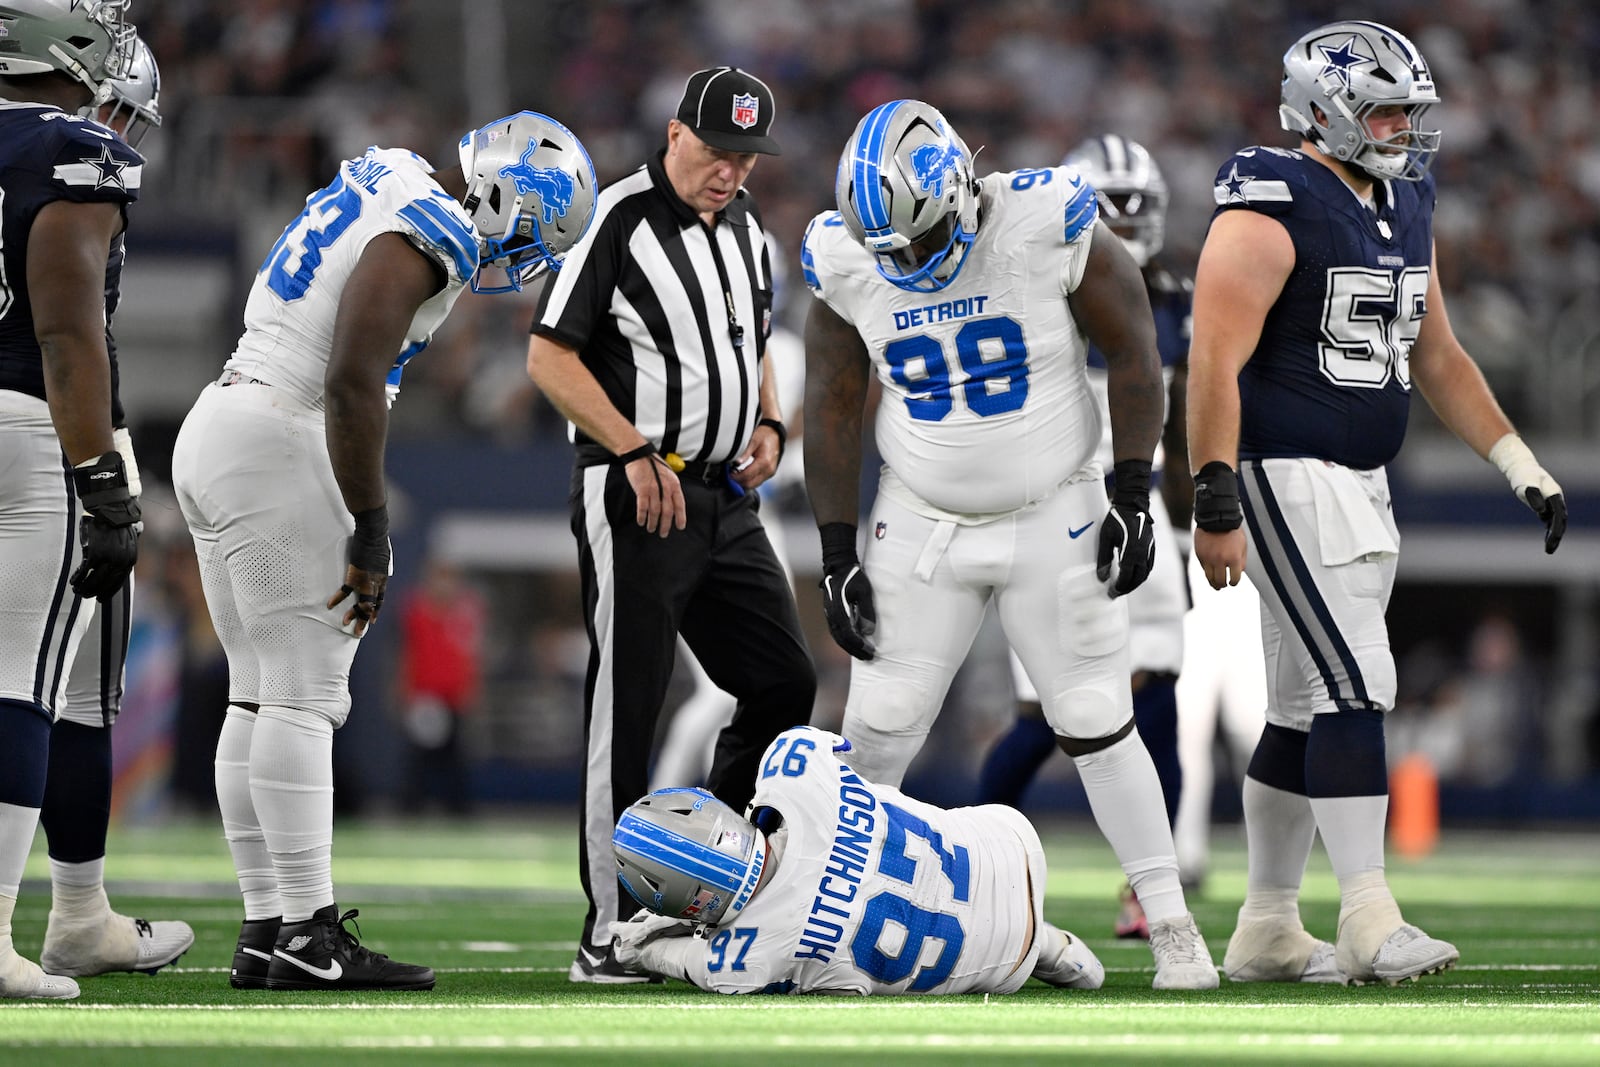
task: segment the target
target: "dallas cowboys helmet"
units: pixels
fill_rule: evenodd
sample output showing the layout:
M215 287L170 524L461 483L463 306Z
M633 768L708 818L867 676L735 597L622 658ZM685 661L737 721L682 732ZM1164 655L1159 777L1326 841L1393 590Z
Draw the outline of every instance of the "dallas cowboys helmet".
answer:
M1354 20L1327 24L1303 36L1285 53L1280 112L1282 127L1318 144L1328 155L1359 168L1377 179L1421 180L1431 166L1440 143L1440 132L1418 130L1424 113L1439 100L1427 62L1408 39L1388 27L1373 22ZM1381 141L1373 137L1366 120L1375 109L1396 106L1404 108L1412 127Z
M843 151L836 176L836 200L849 234L876 257L879 274L899 288L921 292L939 291L955 280L976 234L979 196L973 173L973 158L966 145L937 109L919 100L897 100L876 107L860 121Z
M622 884L639 903L652 912L707 925L721 925L741 912L759 882L766 859L765 835L727 805L702 789L677 788L656 790L630 806L619 821L613 835L613 850Z
M1112 133L1086 140L1072 149L1062 161L1063 165L1074 166L1096 191L1102 220L1115 232L1141 268L1147 265L1163 247L1168 195L1167 186L1153 157L1142 145Z
M481 265L471 282L474 293L514 292L546 270L559 270L563 255L577 243L592 221L598 187L592 162L580 141L564 125L540 113L524 111L495 121L461 137L459 155L467 189L463 204L479 233ZM482 276L486 265L505 271L506 284L491 287Z
M152 53L142 38L136 38L130 68L126 76L108 81L103 91L107 98L101 106L92 103L81 112L86 117L97 117L103 124L119 130L125 141L136 149L150 129L162 125L159 110L160 74ZM109 104L110 111L101 114L99 108Z
M136 29L124 16L128 0L0 0L0 76L21 76L59 71L70 74L98 95L105 81L126 76L131 66Z

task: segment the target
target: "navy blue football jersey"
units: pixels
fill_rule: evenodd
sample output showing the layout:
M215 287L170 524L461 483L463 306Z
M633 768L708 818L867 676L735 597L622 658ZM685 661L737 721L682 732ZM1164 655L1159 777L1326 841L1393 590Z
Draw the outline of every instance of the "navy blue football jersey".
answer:
M1432 258L1431 220L1436 198L1431 176L1419 182L1382 181L1374 184L1375 211L1365 205L1332 170L1298 151L1257 147L1234 154L1219 170L1214 191L1216 214L1241 208L1266 214L1284 225L1294 242L1295 266L1266 318L1260 341L1240 375L1240 458L1316 457L1361 470L1386 465L1397 453L1405 435L1410 399L1409 352L1424 319Z
M1192 330L1192 281L1152 265L1144 270L1147 292L1155 322L1158 352L1163 371L1170 372L1171 368L1187 362ZM1106 369L1105 357L1092 343L1088 348L1087 363L1091 368Z
M138 196L144 159L114 134L98 124L47 105L0 101L0 388L45 398L42 364L26 282L28 237L39 210L53 201L132 203ZM107 315L116 307L123 252L120 234L108 254L106 281Z

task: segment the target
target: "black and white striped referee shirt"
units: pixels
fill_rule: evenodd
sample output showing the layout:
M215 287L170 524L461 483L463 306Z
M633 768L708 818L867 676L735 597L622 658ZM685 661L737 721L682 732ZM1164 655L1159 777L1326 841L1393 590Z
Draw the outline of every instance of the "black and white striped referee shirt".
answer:
M675 452L689 462L720 463L735 459L745 449L760 417L759 373L770 325L772 282L765 233L753 197L743 188L721 213L714 231L674 192L664 168L662 151L635 173L608 186L600 194L593 223L544 291L531 331L575 349L615 406L662 453ZM578 430L577 445L599 447Z

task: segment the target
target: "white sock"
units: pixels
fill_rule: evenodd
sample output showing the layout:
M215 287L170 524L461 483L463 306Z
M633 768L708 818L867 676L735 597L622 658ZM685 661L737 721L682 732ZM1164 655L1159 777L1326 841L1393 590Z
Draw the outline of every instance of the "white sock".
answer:
M333 820L332 723L321 715L280 706L263 705L258 713L250 749L250 791L272 861L285 923L305 921L317 910L334 902L331 874L331 845Z
M12 941L12 923L17 897L16 891L6 891L0 888L0 955L13 948Z
M1310 805L1335 874L1342 885L1347 879L1364 872L1384 871L1384 840L1388 801L1388 794L1363 796L1311 798Z
M112 913L103 885L105 857L81 863L69 863L50 859L52 895L51 917L73 922L85 922L108 917Z
M1115 853L1150 923L1182 917L1188 911L1181 888L1171 832L1167 820L1159 778L1148 752L1136 731L1106 749L1074 758L1098 826Z
M282 914L276 876L252 799L249 778L249 760L256 714L238 706L229 706L220 735L214 768L216 789L225 833L243 898L246 920L256 920L276 917Z
M1246 905L1263 916L1287 911L1298 917L1297 899L1317 827L1310 801L1303 795L1273 787L1247 776L1243 786L1242 797L1246 828L1248 877Z
M1385 879L1384 839L1388 800L1386 795L1313 798L1310 803L1341 890L1341 919L1362 908L1376 906L1384 917L1378 925L1391 929L1401 923L1400 913Z
M40 814L39 807L24 807L0 802L0 896L9 895L13 901L18 894L27 858L32 845Z

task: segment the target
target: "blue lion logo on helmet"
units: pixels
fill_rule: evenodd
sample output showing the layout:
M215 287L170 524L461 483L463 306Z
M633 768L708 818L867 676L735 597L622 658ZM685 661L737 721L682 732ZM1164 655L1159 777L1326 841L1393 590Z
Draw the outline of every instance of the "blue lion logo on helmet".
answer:
M550 224L556 216L565 217L574 199L576 188L573 176L559 167L535 167L530 161L538 146L530 141L517 163L503 167L497 172L500 178L512 178L517 194L524 195L531 191L537 194L543 210L543 224Z
M910 155L912 167L923 191L930 193L936 199L942 196L946 176L961 158L960 149L953 143L946 141L924 143L914 148Z

